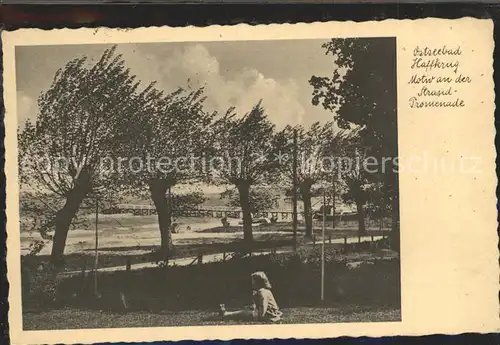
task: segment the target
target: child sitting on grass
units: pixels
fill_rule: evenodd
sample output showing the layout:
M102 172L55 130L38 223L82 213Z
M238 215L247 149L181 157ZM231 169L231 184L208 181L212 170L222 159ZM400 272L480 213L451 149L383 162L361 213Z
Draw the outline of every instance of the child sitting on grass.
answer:
M225 320L257 321L276 322L281 319L282 314L271 291L271 285L268 278L264 272L256 272L251 275L253 294L253 305L246 309L235 311L227 311L224 304L220 304L220 316Z

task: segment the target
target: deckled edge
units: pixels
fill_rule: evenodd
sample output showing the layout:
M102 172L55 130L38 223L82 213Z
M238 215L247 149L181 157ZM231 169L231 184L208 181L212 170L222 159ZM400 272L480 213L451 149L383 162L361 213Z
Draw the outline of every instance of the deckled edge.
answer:
M4 70L3 65L3 43L0 39L0 69L2 76L2 81L0 87L0 140L2 140L1 151L0 149L1 160L0 165L2 169L0 177L1 184L0 196L2 199L2 208L0 217L2 220L2 253L1 262L3 275L2 276L1 287L2 295L1 293L0 309L3 334L0 334L0 339L5 341L7 344L9 341L9 286L7 260L7 235L6 193L5 154L5 117L6 110L4 102L4 91L3 74ZM0 33L2 30L0 27Z
M166 29L173 30L197 29L197 30L222 28L223 29L231 28L236 29L254 28L259 29L265 28L270 29L280 28L293 26L298 27L316 25L327 25L333 23L342 23L346 25L357 25L371 23L391 23L396 22L400 23L430 21L453 22L466 20L479 21L477 20L491 21L491 18L478 18L470 16L466 16L458 18L448 18L430 17L414 19L402 19L388 18L369 20L338 20L316 21L309 22L303 21L292 23L288 22L276 23L277 22L265 24L248 22L233 24L225 24L201 25L171 26L167 25L157 26L123 27L100 26L96 27L89 26L85 26L77 28L55 28L51 29L37 28L23 28L12 30L3 30L2 35L2 40L4 34L21 33L29 31L34 32L47 32L62 33L70 31L78 31L96 34L100 31L105 30L109 30L119 32Z
M110 27L106 26L92 27L45 29L35 28L25 28L13 30L2 30L1 37L0 49L2 49L2 60L3 60L3 53L4 41L7 37L11 37L28 32L53 32L57 34L66 33L77 31L96 34L101 31L106 30L110 30L114 32L145 31L163 29L172 30L172 33L186 29L186 28L199 30L220 28L225 29L231 28L236 29L252 28L261 29L270 29L288 27L295 27L299 28L303 26L318 25L325 26L332 23L341 23L344 25L361 25L371 23L396 23L434 21L448 22L465 21L492 21L492 18L477 18L470 16L465 16L458 18L448 18L430 17L414 19L397 19L391 18L375 20L361 20L357 21L349 20L344 21L340 20L288 23L289 22L280 23L258 24L246 23L200 26L202 25L176 26L146 26L126 28L124 27ZM492 87L493 85L492 101L494 113L496 113L496 99L494 78L495 74L494 63L494 54L496 47L493 34L492 41L493 44L492 49ZM178 340L169 340L170 343L201 342L218 342L227 341L226 338L209 337L204 340L192 340L188 339ZM274 337L272 338L232 338L231 341L246 340L298 340L299 338L289 337L279 338ZM440 335L480 334L482 335L493 334L490 331L475 333L466 333L456 332L428 334L429 336ZM497 208L497 218L498 248L497 257L500 263L500 215ZM423 334L409 332L404 334L379 337L414 337L423 336ZM4 117L1 126L5 131L6 112L7 108L5 102L0 103ZM499 322L500 320L500 266L498 266L498 292L499 298L497 308L499 312ZM339 335L334 338L380 338L365 335L353 336L347 336ZM495 120L494 127L494 142L500 141ZM497 174L496 179L496 192L500 192L499 180ZM497 153L495 158L497 168L500 167L500 160ZM320 336L307 338L300 338L304 340L309 339L325 339ZM2 73L6 62L1 60ZM93 329L79 329L73 331L90 331ZM7 223L5 220L5 232L7 240ZM80 342L77 344L92 344L92 342ZM117 344L105 341L99 343L106 344ZM144 343L148 343L162 340L158 340L144 341ZM7 259L5 263L6 267L5 273L7 278ZM242 325L229 325L228 327L239 327ZM6 92L3 88L2 97L2 101ZM498 198L496 193L495 198L498 206ZM5 258L7 258L7 251L4 250ZM5 201L7 196L5 183ZM161 327L166 330L172 327ZM312 326L325 324L309 324ZM6 207L3 211L6 217ZM149 42L163 42L158 40ZM2 176L7 177L5 171ZM4 133L4 139L8 136ZM123 328L129 330L134 328ZM2 78L2 87L3 83L4 78ZM128 43L134 43L133 40ZM122 343L126 343L125 339Z

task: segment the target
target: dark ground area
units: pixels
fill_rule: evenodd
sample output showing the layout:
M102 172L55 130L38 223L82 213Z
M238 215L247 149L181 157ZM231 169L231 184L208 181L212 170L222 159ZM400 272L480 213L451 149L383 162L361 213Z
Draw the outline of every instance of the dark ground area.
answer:
M98 277L98 298L95 294L94 276L90 274L56 278L53 273L37 270L23 273L23 318L26 329L117 327L134 327L180 325L201 325L218 324L222 321L212 318L220 303L225 303L228 309L238 309L251 303L251 285L250 274L256 271L265 271L271 281L273 294L286 315L283 323L301 323L381 321L394 321L400 319L400 267L398 258L382 259L377 254L364 251L348 260L334 248L328 248L325 252L325 300L320 301L321 271L320 267L321 257L320 247L303 247L296 253L274 254L230 259L224 262L214 262L190 266L156 267L132 271L101 272Z

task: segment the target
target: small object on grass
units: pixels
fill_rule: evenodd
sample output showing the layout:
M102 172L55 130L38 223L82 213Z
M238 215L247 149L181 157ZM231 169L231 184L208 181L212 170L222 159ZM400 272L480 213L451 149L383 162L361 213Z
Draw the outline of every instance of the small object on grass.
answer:
M123 309L128 309L128 305L127 303L125 294L122 292L120 292L120 297L122 304L122 306L125 308Z
M228 221L227 217L223 217L221 220L224 230L227 232L230 225L230 223Z
M171 223L170 229L171 227L171 232L174 233L179 233L180 227L181 226L177 223L173 223L172 225Z
M224 317L226 313L226 311L225 304L220 304L219 316L222 318L224 318Z

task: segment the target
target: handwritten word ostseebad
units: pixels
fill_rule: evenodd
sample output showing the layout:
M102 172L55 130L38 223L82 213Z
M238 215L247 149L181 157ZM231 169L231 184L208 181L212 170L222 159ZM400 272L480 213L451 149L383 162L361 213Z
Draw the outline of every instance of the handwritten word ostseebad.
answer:
M454 56L462 55L462 52L460 46L459 46L455 48L449 48L445 45L441 48L436 48L432 49L427 47L421 48L418 46L414 49L413 54L415 56L443 56L456 55Z

